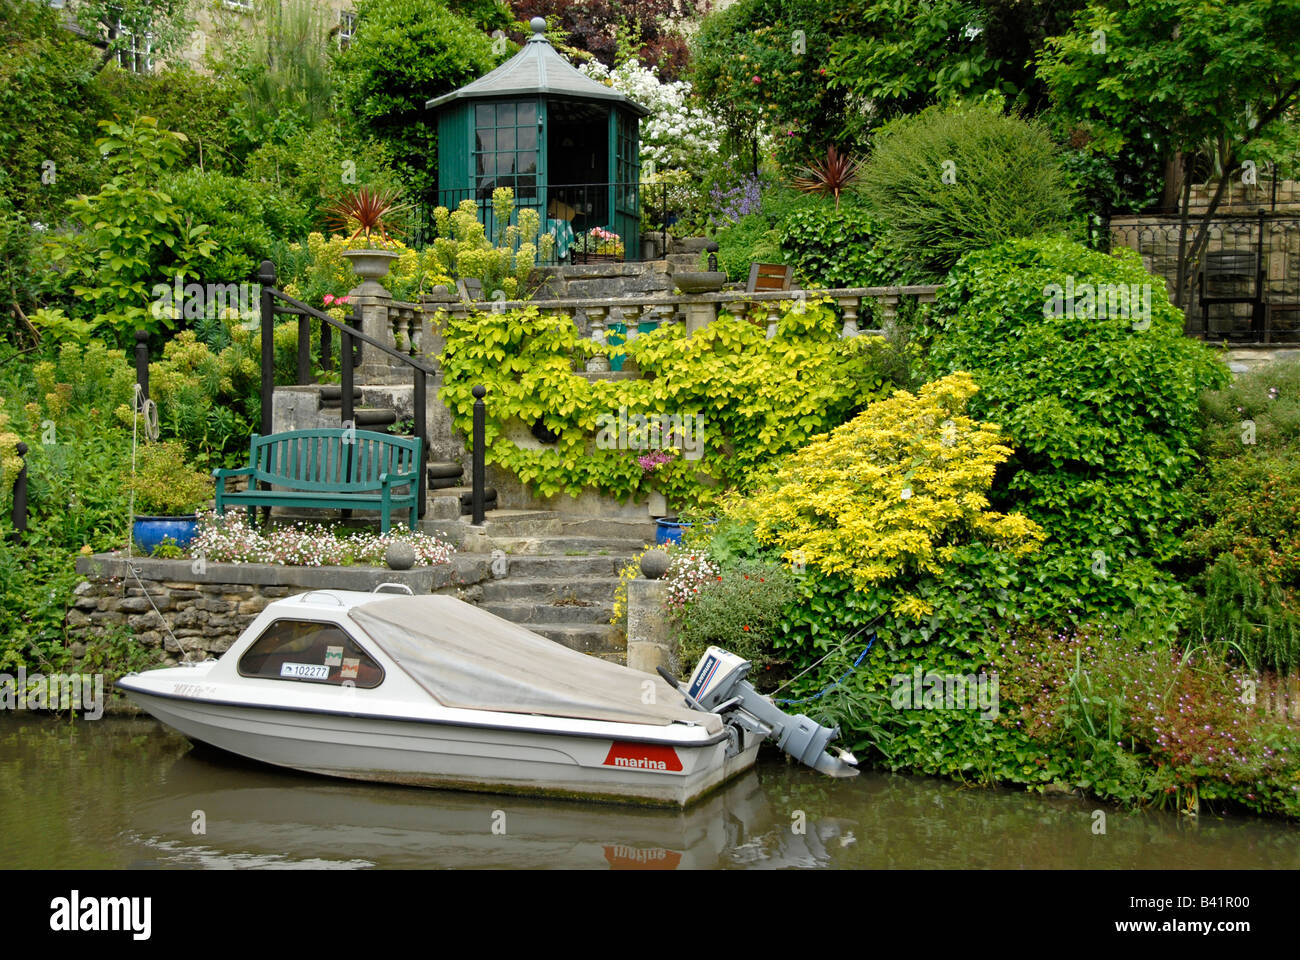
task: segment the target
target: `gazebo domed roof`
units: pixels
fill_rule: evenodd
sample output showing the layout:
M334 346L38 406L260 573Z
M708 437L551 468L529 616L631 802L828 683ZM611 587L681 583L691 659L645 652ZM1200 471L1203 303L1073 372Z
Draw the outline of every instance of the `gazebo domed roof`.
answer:
M546 22L538 16L530 22L534 33L514 57L485 75L450 93L426 102L426 108L439 109L457 101L538 95L614 102L641 116L648 114L649 110L617 91L584 75L554 49L544 35Z

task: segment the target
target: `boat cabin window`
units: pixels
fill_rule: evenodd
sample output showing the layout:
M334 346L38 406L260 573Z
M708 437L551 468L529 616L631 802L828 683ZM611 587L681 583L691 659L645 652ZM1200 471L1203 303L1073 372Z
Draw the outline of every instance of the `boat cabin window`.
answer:
M292 680L341 686L349 682L360 689L377 687L384 678L383 670L357 643L336 624L330 623L281 619L273 622L239 659L238 673L245 677Z

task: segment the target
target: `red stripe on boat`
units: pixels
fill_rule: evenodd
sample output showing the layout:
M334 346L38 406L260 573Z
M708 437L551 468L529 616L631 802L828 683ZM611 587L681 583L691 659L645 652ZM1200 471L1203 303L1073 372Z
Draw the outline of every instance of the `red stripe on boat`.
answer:
M611 747L603 765L634 769L681 772L683 766L673 747L650 744L621 742L612 742Z

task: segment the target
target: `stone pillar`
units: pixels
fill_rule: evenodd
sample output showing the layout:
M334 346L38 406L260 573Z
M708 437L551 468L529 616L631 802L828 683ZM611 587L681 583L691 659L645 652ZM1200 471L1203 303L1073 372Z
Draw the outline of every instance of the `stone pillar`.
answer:
M390 317L392 298L389 292L375 281L367 281L353 291L352 295L360 318L360 330L368 336L392 349L397 350ZM393 358L366 344L362 344L362 361L356 378L362 383L388 383L391 377Z
M836 298L842 310L844 319L841 334L841 338L849 338L858 336L860 332L857 321L859 306L859 301L857 297Z
M652 674L661 666L675 673L676 650L663 611L666 588L664 581L639 578L629 581L627 595L627 664L630 668Z
M717 304L712 301L702 300L691 297L684 300L682 305L685 315L685 321L687 336L693 335L697 331L712 323L716 318Z
M590 323L591 339L599 345L604 346L606 342L606 331L604 315L604 309L599 307L591 307L586 310ZM586 371L596 373L610 371L609 358L603 354L597 354L589 358L586 363Z
M424 292L420 297L421 313L420 319L421 333L421 353L424 359L437 365L437 361L445 347L445 337L443 328L438 316L439 311L446 310L457 302L454 296L444 285L436 285L432 290Z

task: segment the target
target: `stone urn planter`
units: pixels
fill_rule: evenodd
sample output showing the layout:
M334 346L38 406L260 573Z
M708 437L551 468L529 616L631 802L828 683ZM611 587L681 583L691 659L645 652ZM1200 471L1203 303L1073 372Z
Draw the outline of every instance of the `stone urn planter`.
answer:
M372 281L377 282L387 275L393 261L400 255L393 251L380 249L356 249L343 251L343 255L351 264L352 268L357 275L365 281Z
M699 272L690 271L673 273L671 281L685 294L696 294L716 292L720 291L727 280L727 274L721 271L711 272Z

